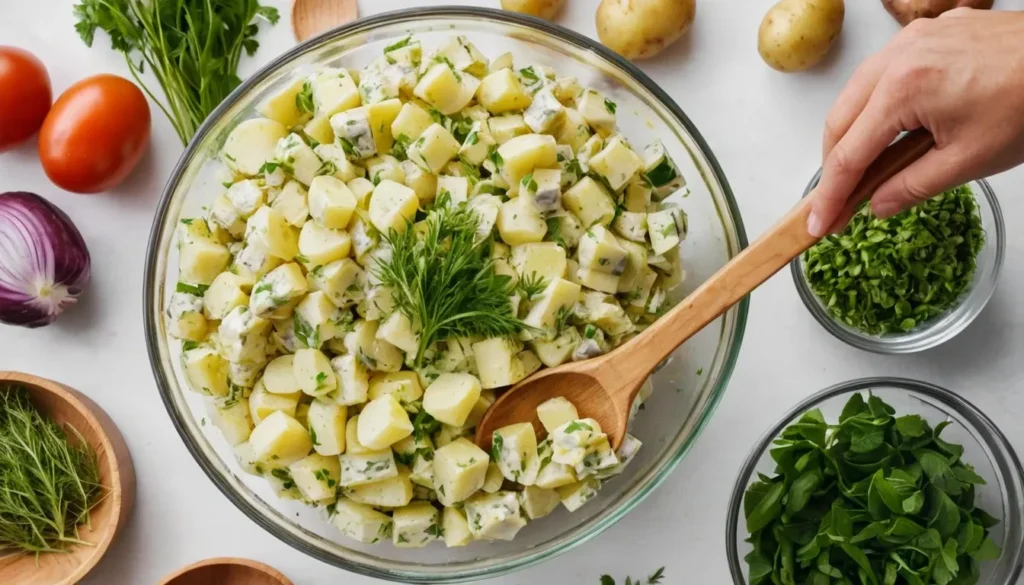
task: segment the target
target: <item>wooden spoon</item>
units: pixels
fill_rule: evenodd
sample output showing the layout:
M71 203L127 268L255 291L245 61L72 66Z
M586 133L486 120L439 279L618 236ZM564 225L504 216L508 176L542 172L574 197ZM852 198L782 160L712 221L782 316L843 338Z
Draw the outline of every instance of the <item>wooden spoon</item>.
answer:
M276 570L266 565L252 560L237 558L214 558L192 564L164 578L159 585L293 585L292 581Z
M600 357L541 370L504 393L489 409L478 426L475 442L488 451L494 431L509 424L530 421L539 433L544 432L536 416L536 408L548 399L561 396L575 404L581 417L595 419L608 436L613 449L617 449L626 433L629 411L641 386L655 368L688 339L815 243L817 239L807 233L806 223L811 209L811 198L805 197L784 217L751 245L736 256L696 290L642 333L613 351ZM881 184L924 154L934 145L933 137L924 130L909 133L888 147L866 171L842 217L849 217L857 205L873 193Z
M301 42L359 18L357 0L294 0L292 11L292 21L293 31L296 39Z

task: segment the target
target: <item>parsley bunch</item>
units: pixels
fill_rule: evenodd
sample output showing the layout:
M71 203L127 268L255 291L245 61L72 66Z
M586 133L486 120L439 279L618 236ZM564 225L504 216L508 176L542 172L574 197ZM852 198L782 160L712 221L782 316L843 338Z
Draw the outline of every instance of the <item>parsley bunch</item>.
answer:
M965 185L946 192L892 218L880 219L873 217L867 205L860 209L843 232L829 236L808 250L804 255L806 280L811 290L825 305L831 317L851 327L872 335L911 330L920 324L944 313L957 304L971 282L976 269L976 259L984 244L985 237L975 198L969 187Z
M97 29L108 32L113 50L123 53L133 77L168 117L182 142L186 144L206 118L240 83L236 68L243 50L251 57L259 46L255 38L259 28L253 21L258 17L274 25L279 20L277 8L260 5L259 0L81 0L74 8L77 31L87 46L91 46ZM147 66L165 92L166 102L161 102L140 79Z
M998 558L1001 551L989 536L989 529L999 521L975 505L976 487L986 483L963 458L964 447L944 441L940 435L950 421L939 423L934 429L919 415L896 416L894 409L876 396L857 393L850 398L835 425L827 424L819 409L808 412L776 438L770 455L776 463L775 476L762 475L747 488L742 505L753 550L746 556L750 585L853 583L868 585L971 585L979 582L979 562Z

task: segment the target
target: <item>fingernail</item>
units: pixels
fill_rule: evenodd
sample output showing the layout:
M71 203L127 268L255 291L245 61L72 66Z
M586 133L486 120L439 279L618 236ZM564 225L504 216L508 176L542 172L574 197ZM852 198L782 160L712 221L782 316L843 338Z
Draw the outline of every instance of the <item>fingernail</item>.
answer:
M879 218L887 218L897 214L901 211L901 207L898 202L888 201L884 201L872 205L873 213Z
M809 234L815 237L823 237L825 234L826 227L820 216L815 212L811 212L808 218L807 227Z

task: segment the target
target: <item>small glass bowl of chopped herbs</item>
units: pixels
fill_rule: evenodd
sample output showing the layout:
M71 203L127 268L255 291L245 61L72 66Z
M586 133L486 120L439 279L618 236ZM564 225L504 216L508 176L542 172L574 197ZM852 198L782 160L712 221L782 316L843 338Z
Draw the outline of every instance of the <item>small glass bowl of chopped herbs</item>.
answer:
M1004 259L1005 229L999 203L989 184L981 179L949 191L887 221L874 218L865 205L842 233L825 238L790 264L798 294L814 318L829 332L848 344L864 350L887 354L911 353L929 349L951 339L968 326L988 302L996 287ZM805 190L805 197L816 186L820 178L820 169Z
M732 494L726 532L727 555L735 585L844 583L882 585L1013 585L1021 572L1024 556L1024 478L1019 460L1006 438L982 412L953 392L924 382L895 378L867 378L843 383L814 394L791 410L759 440L743 466Z

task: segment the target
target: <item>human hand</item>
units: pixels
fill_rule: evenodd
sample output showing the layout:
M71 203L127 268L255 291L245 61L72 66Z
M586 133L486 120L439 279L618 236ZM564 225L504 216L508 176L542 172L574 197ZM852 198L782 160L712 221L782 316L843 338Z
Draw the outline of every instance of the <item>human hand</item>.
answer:
M877 217L890 217L947 189L1024 163L1024 12L985 11L962 8L948 12L936 19L918 19L902 30L883 50L869 58L856 70L827 117L823 148L822 178L812 195L812 211L808 220L808 232L817 238L842 229L851 217L842 212L867 166L903 131L926 127L934 136L936 145L919 159L881 185L871 198L871 209Z

